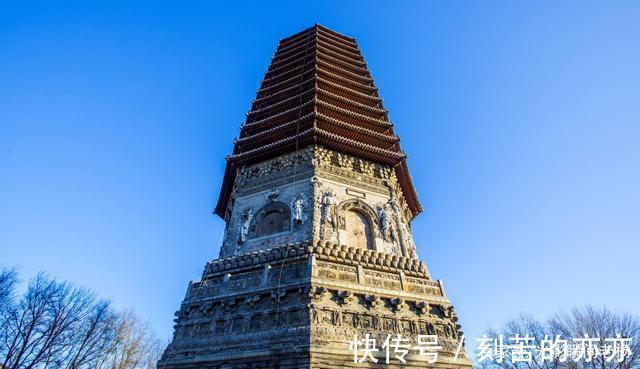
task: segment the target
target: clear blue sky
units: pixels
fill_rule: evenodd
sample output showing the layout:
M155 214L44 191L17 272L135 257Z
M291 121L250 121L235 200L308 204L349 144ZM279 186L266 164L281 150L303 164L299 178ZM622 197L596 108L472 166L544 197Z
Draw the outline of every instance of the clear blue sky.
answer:
M358 39L408 156L413 179L426 210L413 223L419 251L434 277L443 279L468 335L475 337L484 329L526 310L542 318L557 309L589 303L640 313L640 143L640 4L636 1L604 2L575 1L343 2L215 5L211 2L138 2L134 4L55 1L49 4L0 4L0 266L20 265L24 279L41 270L89 287L122 308L133 308L164 337L169 337L173 319L189 280L198 278L205 262L218 254L224 222L212 214L222 177L224 160L279 40L317 22Z

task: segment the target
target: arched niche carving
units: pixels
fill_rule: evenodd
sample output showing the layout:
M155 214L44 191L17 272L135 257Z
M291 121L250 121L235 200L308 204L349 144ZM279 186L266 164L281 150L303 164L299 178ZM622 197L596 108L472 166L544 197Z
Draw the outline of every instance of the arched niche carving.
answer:
M346 239L340 240L349 245L365 249L375 249L375 239L378 235L377 228L378 220L375 211L369 205L358 199L350 199L339 204L338 209L339 218L338 219L338 227Z
M290 208L284 202L276 201L272 201L267 204L258 210L252 221L249 231L249 239L284 232L290 230L291 216Z
M363 201L359 199L349 199L342 202L338 205L338 215L339 213L338 225L339 229L344 230L345 228L345 221L344 217L345 211L350 210L354 210L358 211L364 215L368 219L371 224L372 228L377 228L378 222L378 217L376 212L368 204ZM375 237L380 237L377 233Z

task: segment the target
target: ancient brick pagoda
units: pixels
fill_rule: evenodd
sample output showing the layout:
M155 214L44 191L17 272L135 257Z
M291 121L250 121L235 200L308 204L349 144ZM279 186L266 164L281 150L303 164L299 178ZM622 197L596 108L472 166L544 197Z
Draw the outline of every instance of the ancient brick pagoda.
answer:
M471 368L463 349L454 361L461 333L456 314L439 281L432 280L424 264L417 257L410 222L421 210L401 146L355 40L318 25L281 40L228 160L216 211L227 223L219 259L207 263L200 281L191 282L176 318L174 336L157 367L162 368L250 368L427 367L426 359L411 350L404 365L392 357L389 365L374 364L371 360L356 364L347 342L368 333L381 345L388 334L400 334L416 344L417 335L436 334L442 349L433 368ZM384 350L376 354L384 363Z

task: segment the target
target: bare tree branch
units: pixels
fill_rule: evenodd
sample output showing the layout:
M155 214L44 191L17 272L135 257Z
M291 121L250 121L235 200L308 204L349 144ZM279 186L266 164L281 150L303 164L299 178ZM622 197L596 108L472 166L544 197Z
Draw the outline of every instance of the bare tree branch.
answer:
M0 350L0 368L8 369L153 369L160 355L160 344L147 325L142 323L132 312L119 314L112 309L109 302L97 299L94 293L86 289L75 287L66 282L58 282L43 273L39 273L30 283L23 296L16 298L14 291L17 275L14 270L0 270Z
M563 368L572 369L640 369L640 317L625 313L616 313L604 307L600 308L586 306L582 308L576 308L568 312L560 312L544 323L537 321L528 315L522 315L518 318L508 321L500 332L491 329L486 333L489 338L497 338L501 333L505 339L518 335L522 336L527 334L535 339L538 344L546 336L550 339L560 336L565 339L587 338L599 338L601 347L605 347L606 343L605 339L618 337L631 338L631 355L621 362L614 360L607 360L604 355L597 355L590 361L583 360L576 362L569 359L563 363L557 358L553 360L541 360L539 356L539 350L534 349L531 362L522 362L512 363L510 350L505 350L505 360L500 363L493 361L489 361L478 363L483 369L559 369Z

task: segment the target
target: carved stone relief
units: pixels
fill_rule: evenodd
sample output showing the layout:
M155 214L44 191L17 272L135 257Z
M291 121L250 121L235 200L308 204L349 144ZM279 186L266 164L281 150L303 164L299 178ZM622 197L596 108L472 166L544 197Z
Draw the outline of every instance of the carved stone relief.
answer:
M241 215L240 220L240 230L238 239L238 243L243 243L246 241L249 231L250 224L253 217L253 212L251 208L247 208ZM236 252L233 254L237 254L238 248L236 248Z
M374 249L373 232L371 225L368 219L360 212L350 209L345 212L341 219L344 219L345 227L345 238L344 243L353 247L364 249Z
M334 237L336 229L336 200L334 190L327 188L322 191L318 202L320 205L321 210L320 221L320 238L330 240Z
M293 213L292 219L293 227L298 227L308 219L308 200L306 195L304 192L300 192L294 199L291 204L291 208Z

